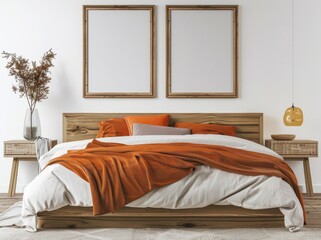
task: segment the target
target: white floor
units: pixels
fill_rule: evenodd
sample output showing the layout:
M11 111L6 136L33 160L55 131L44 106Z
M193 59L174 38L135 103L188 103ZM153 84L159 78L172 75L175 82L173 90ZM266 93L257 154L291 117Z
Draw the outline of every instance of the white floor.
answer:
M183 240L260 240L268 239L275 240L321 240L321 229L319 228L312 229L308 228L295 233L289 233L286 228L269 229L183 229L185 230L176 229L98 229L49 230L45 230L34 233L29 233L22 229L12 228L0 228L0 240L63 240L67 239L96 240L102 239L107 240Z

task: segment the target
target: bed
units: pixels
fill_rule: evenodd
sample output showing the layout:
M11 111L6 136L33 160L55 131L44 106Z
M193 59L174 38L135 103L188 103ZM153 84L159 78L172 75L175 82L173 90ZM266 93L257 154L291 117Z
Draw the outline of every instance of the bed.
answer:
M38 228L89 228L98 227L137 228L149 227L166 228L193 227L204 228L259 227L280 227L284 226L284 216L278 208L254 210L228 205L211 205L206 207L191 209L175 209L126 207L113 213L106 214L97 216L93 216L91 207L67 206L59 208L53 211L46 211L38 212L37 225ZM171 123L177 121L231 125L236 126L236 136L259 144L263 144L263 113L258 113L170 113ZM95 138L98 130L97 122L110 118L122 117L128 115L143 115L147 113L63 113L63 142L69 142L78 141Z

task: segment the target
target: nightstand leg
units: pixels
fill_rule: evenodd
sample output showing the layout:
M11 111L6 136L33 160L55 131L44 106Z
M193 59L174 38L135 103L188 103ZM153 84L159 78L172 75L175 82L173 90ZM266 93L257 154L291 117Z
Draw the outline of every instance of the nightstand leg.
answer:
M14 195L16 190L17 177L18 173L19 160L16 158L13 159L11 174L9 187L8 196L10 197Z
M313 196L313 189L311 175L309 162L309 158L304 158L303 163L304 167L305 181L307 194L309 197Z

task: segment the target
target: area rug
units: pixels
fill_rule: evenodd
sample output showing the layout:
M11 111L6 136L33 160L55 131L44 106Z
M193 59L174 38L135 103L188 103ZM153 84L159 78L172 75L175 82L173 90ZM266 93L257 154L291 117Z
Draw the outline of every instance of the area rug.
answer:
M29 233L22 229L14 228L0 228L0 240L73 240L77 239L84 240L252 240L262 240L266 239L277 240L294 240L298 239L303 240L321 240L321 228L307 228L295 233L289 233L286 228L251 229L247 228L237 229L114 229L110 228L98 229L75 229L53 230L44 230L34 233Z

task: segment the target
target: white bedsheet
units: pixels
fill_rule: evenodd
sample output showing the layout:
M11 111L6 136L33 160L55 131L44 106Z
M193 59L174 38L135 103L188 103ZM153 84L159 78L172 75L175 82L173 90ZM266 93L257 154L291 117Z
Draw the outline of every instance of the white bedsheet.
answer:
M147 207L176 209L189 208L201 208L212 204L233 205L251 209L262 209L279 207L281 211L285 216L285 227L290 228L298 228L303 226L303 211L299 201L290 185L278 177L256 176L246 176L227 172L205 166L199 166L192 174L173 184L152 191L126 206L131 207ZM36 212L54 210L67 205L76 206L92 206L91 194L89 184L74 173L59 164L55 164L46 168L25 188L22 209L22 221L28 231L36 231ZM101 138L101 142L114 142L128 144L179 142L186 142L221 145L268 154L283 159L278 154L263 146L240 138L218 135L185 135L183 136L144 136ZM52 158L62 155L71 149L84 149L91 140L89 140L59 144L41 158L39 162L42 169Z

